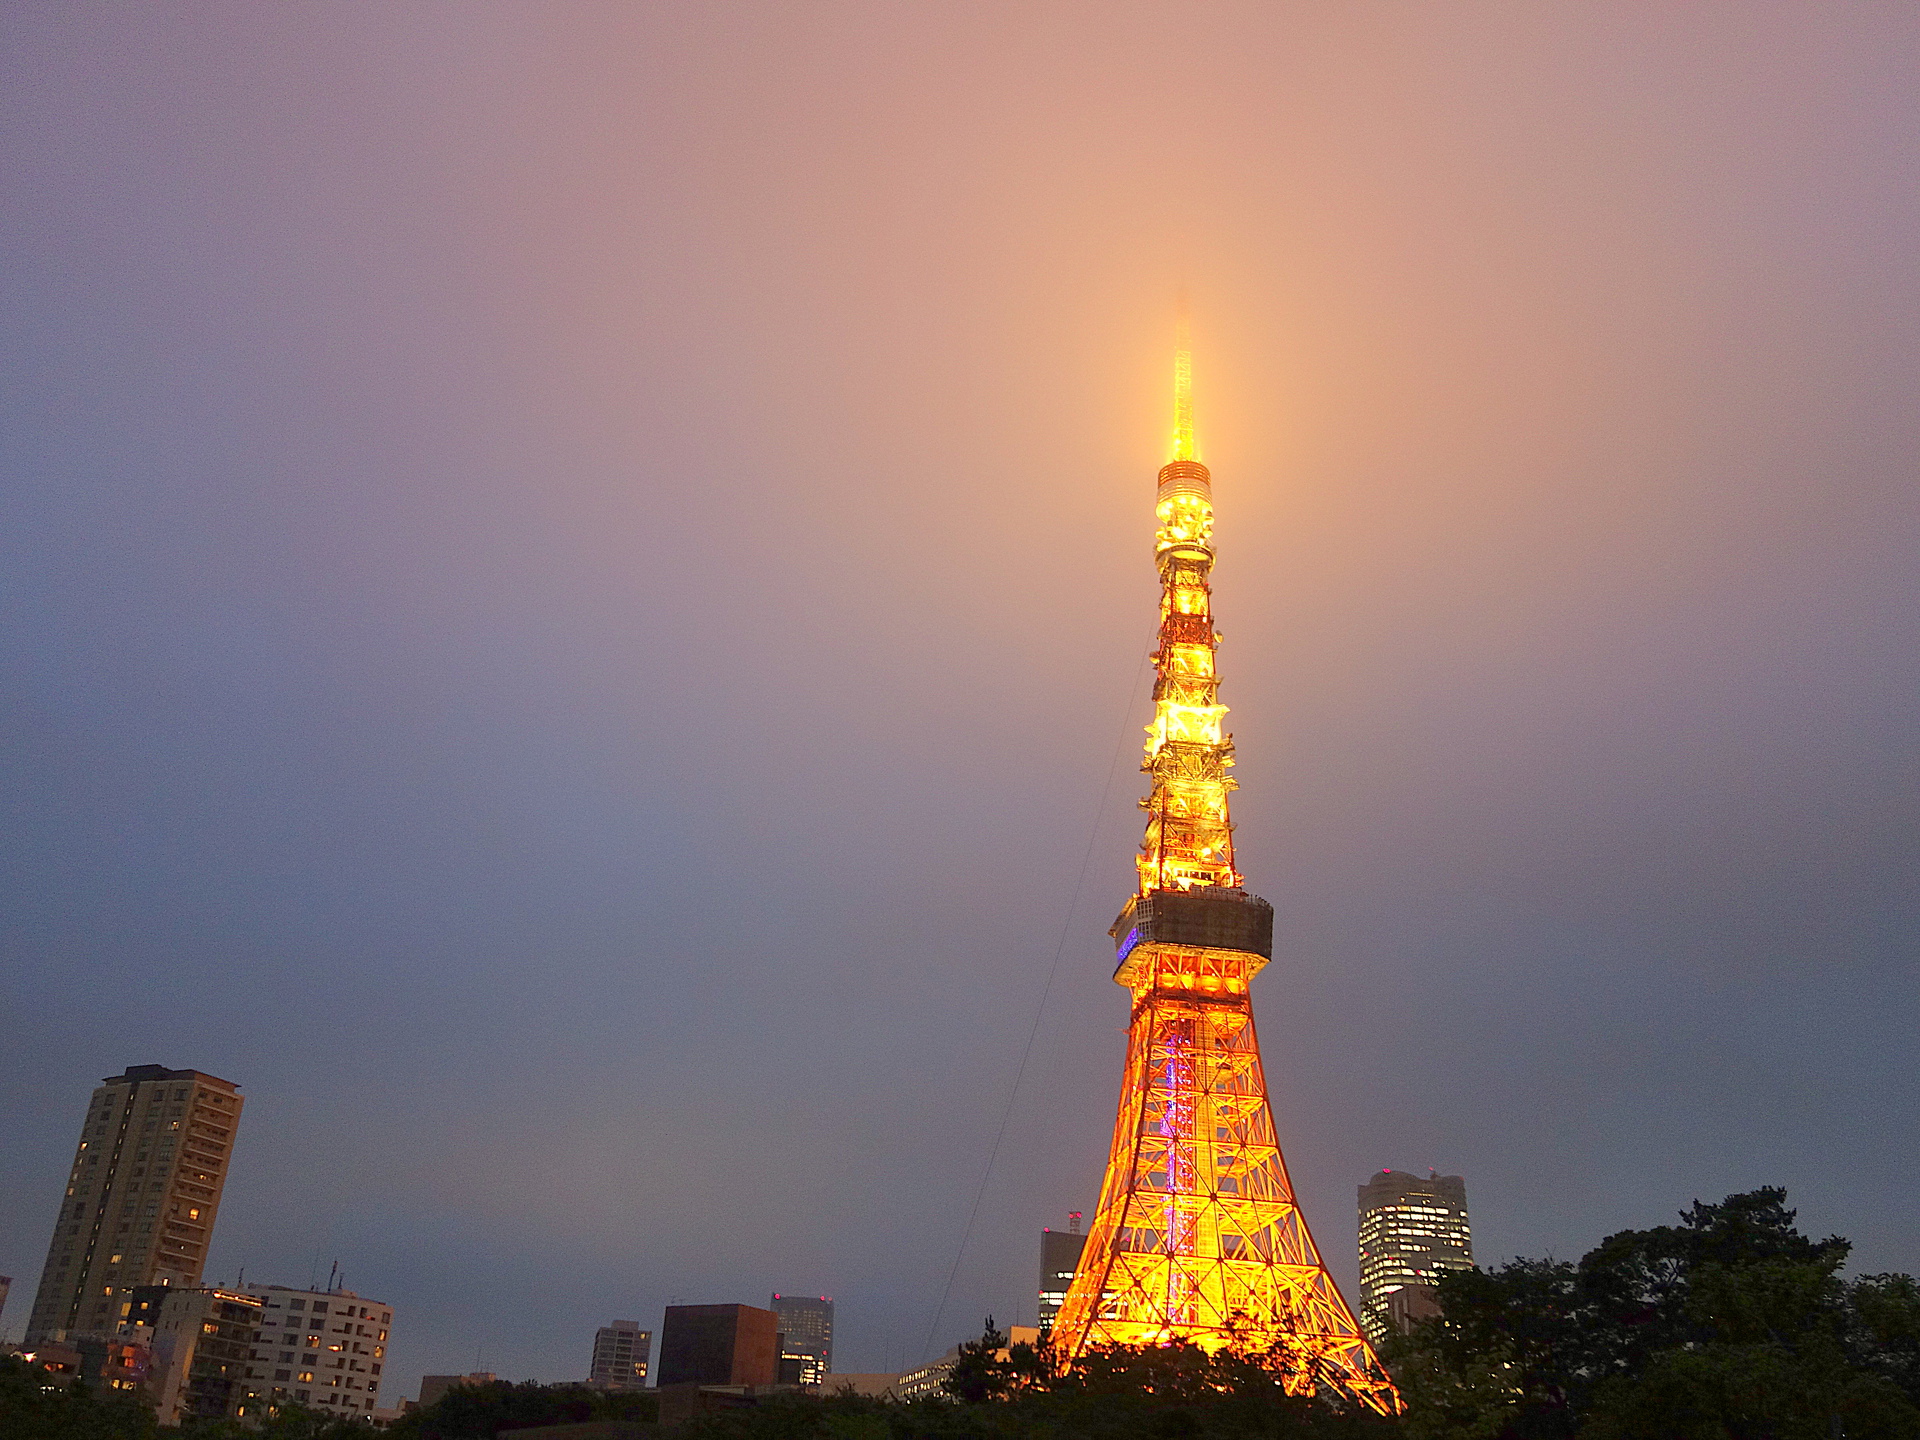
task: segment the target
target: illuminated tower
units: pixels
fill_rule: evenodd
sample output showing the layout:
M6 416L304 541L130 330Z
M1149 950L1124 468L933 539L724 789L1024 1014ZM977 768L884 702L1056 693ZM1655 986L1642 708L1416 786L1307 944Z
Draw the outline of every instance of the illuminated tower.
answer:
M1250 1004L1249 983L1272 955L1271 905L1247 892L1235 863L1228 803L1232 749L1218 695L1209 578L1213 562L1210 476L1194 448L1189 351L1176 356L1174 454L1158 475L1156 562L1162 586L1154 713L1143 769L1151 778L1137 889L1113 925L1118 962L1114 977L1133 997L1127 1056L1107 1174L1082 1260L1053 1328L1054 1344L1069 1355L1103 1343L1145 1344L1184 1339L1214 1350L1230 1344L1274 1353L1294 1394L1332 1386L1381 1411L1396 1406L1395 1394L1322 1260L1297 1203L1275 1132Z

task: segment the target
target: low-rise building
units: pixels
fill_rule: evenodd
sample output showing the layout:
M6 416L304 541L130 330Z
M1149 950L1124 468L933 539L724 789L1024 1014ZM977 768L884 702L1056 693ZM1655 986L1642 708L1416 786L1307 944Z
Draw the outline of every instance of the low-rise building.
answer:
M268 1285L252 1292L261 1303L259 1334L248 1350L245 1378L250 1387L276 1405L292 1402L338 1416L363 1419L379 1408L385 1358L392 1324L392 1307L345 1290L315 1291Z
M152 1356L149 1338L136 1334L123 1334L112 1337L82 1337L73 1342L81 1357L81 1377L100 1393L127 1392L138 1394L148 1392L152 1366Z
M77 1346L65 1341L46 1341L34 1347L18 1351L20 1359L33 1369L68 1383L81 1378L83 1358Z
M960 1357L960 1348L957 1344L939 1358L923 1366L902 1373L895 1379L890 1392L894 1398L905 1400L945 1396L944 1383L952 1373ZM1012 1345L1023 1344L1038 1347L1042 1333L1038 1327L1012 1326L1007 1331L1008 1345L995 1352L998 1359L1009 1359Z
M145 1392L151 1366L151 1352L146 1335L111 1337L82 1336L70 1341L46 1341L31 1350L0 1344L0 1354L13 1354L32 1367L67 1381L81 1380L99 1392Z
M600 1327L596 1332L588 1380L589 1387L611 1391L639 1390L645 1387L649 1369L651 1333L630 1320L615 1320L608 1326Z
M891 1398L896 1382L901 1378L898 1374L889 1372L834 1373L821 1388L824 1394L851 1394L856 1396L874 1398Z

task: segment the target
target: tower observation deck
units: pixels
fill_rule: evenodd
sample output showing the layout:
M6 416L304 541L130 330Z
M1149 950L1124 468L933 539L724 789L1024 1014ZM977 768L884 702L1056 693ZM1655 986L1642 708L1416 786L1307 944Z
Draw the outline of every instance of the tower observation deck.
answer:
M1162 590L1154 699L1143 770L1150 778L1138 884L1111 929L1118 953L1114 978L1133 995L1129 1038L1109 1165L1081 1263L1053 1327L1053 1344L1069 1356L1103 1344L1153 1344L1185 1339L1213 1351L1228 1346L1269 1358L1292 1394L1334 1390L1379 1411L1397 1408L1397 1396L1320 1256L1297 1201L1278 1142L1251 1010L1249 982L1272 958L1273 907L1247 891L1236 863L1228 804L1234 753L1219 695L1209 577L1214 563L1211 477L1193 442L1190 351L1176 354L1173 456L1158 474L1155 557Z

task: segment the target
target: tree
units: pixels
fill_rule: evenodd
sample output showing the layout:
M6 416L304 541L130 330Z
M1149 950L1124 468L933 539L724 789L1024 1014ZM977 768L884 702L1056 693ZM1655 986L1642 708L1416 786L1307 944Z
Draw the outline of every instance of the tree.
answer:
M605 1420L649 1421L658 1417L658 1399L652 1394L599 1391L575 1384L543 1385L531 1380L520 1384L498 1381L486 1384L454 1386L432 1405L408 1413L383 1433L397 1440L490 1440L501 1430Z
M1850 1247L1844 1239L1811 1240L1797 1230L1783 1190L1764 1188L1709 1205L1696 1202L1675 1225L1613 1234L1577 1262L1520 1259L1494 1270L1451 1273L1439 1281L1441 1314L1389 1348L1410 1409L1408 1429L1419 1440L1694 1440L1828 1440L1835 1434L1896 1440L1920 1437L1920 1296L1908 1276L1877 1276L1848 1285L1838 1275Z
M60 1379L14 1356L0 1356L0 1440L155 1440L159 1432L152 1410L129 1396L117 1395L100 1396L82 1381Z
M1015 1374L1010 1355L1001 1353L1009 1350L1009 1336L997 1329L992 1316L988 1315L983 1322L983 1332L978 1341L964 1342L959 1346L956 1362L940 1386L946 1394L966 1404L978 1404L986 1401L1004 1399L1015 1386Z

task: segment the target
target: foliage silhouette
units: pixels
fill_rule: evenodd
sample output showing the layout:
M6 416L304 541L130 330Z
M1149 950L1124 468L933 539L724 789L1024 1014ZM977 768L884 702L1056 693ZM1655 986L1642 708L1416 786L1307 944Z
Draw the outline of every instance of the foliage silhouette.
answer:
M1850 1246L1840 1237L1814 1241L1799 1232L1783 1189L1764 1188L1684 1211L1679 1225L1616 1233L1576 1262L1520 1259L1497 1268L1444 1274L1438 1285L1442 1314L1390 1345L1388 1358L1410 1407L1405 1425L1412 1440L1813 1440L1837 1437L1912 1440L1920 1435L1920 1295L1909 1276L1875 1276L1848 1283L1838 1277Z

